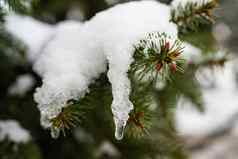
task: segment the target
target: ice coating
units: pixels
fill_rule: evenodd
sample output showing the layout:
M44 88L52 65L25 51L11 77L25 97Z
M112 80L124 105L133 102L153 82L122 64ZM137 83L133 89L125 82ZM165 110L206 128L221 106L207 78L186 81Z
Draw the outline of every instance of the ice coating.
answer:
M112 87L113 100L111 105L113 116L115 123L115 135L117 139L122 139L125 126L129 116L129 112L133 109L133 105L129 98L131 88L129 79L127 73L133 60L134 46L139 40L144 38L148 33L153 32L167 33L177 39L177 26L170 21L170 6L154 1L140 1L138 2L131 2L117 5L105 11L99 13L89 21L83 24L79 23L62 23L54 27L54 34L50 41L46 42L40 56L34 65L34 70L42 77L43 85L35 91L35 100L41 113L41 124L46 128L51 128L51 124L50 120L58 115L63 107L67 106L67 101L73 99L77 100L83 97L85 93L89 91L88 87L101 73L106 72L107 64L109 67L107 74ZM56 138L58 130L53 128L52 135Z
M119 119L115 117L114 116L115 128L115 137L118 141L119 140L123 139L124 134L124 130L126 126L126 122L128 121L124 121Z

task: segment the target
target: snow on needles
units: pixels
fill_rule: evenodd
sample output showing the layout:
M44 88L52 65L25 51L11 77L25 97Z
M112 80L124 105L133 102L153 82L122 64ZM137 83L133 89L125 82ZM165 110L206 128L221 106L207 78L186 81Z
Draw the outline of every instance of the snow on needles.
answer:
M54 38L48 43L37 61L34 66L34 70L42 76L43 80L43 84L39 89L38 87L34 96L39 108L41 112L41 122L43 126L47 128L51 126L50 120L58 115L61 111L62 107L67 106L67 101L71 99L77 100L82 97L88 91L88 87L90 83L92 83L94 79L98 77L100 73L105 72L106 68L106 60L105 58L97 46L98 45L96 39L93 39L93 34L87 34L81 27L80 23L74 25L75 23L70 22L66 22L58 25L55 34Z
M180 5L184 7L185 6L187 5L185 4L192 3L197 3L198 5L198 6L205 3L213 1L214 0L173 0L171 5L175 8L176 8Z
M0 141L5 140L3 139L8 139L13 142L18 143L25 143L29 141L31 137L28 131L21 127L19 123L17 121L13 120L7 120L3 121L0 121Z
M108 76L112 86L113 101L112 104L112 112L114 116L116 131L115 135L117 139L123 138L123 130L126 124L128 117L128 113L133 109L133 105L129 99L130 89L130 81L127 75L130 65L133 61L134 45L148 33L156 31L169 34L172 38L177 38L177 26L170 21L170 6L153 1L141 1L139 2L131 2L117 5L114 7L99 13L89 21L83 24L75 22L70 24L67 22L62 23L54 27L54 34L47 43L46 41L42 52L35 63L34 68L41 76L44 84L36 90L35 99L41 112L42 121L42 125L47 128L51 126L50 119L58 115L62 108L66 106L67 101L71 99L78 99L84 96L88 89L89 84L93 82L102 73L106 71L107 65L109 65ZM17 22L19 27L23 23L30 18L15 17L10 17L6 26L11 26ZM35 28L40 29L40 26L28 25L25 31L34 30ZM32 41L25 36L24 42ZM30 50L34 51L32 46L29 46ZM35 19L31 21L35 24ZM17 21L11 21L15 18ZM46 28L43 26L42 31Z
M171 4L172 9L175 11L175 17L179 18L178 17L182 14L182 15L185 14L187 14L183 11L189 9L190 6L186 6L189 4L196 4L196 6L194 7L199 8L205 4L209 3L215 0L173 0Z

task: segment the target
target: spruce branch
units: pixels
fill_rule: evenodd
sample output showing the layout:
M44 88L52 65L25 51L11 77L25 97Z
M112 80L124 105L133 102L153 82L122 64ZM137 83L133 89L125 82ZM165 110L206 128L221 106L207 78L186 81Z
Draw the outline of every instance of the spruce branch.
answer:
M172 9L171 14L171 21L178 25L179 29L179 30L181 33L185 33L191 31L197 31L201 26L214 23L214 18L212 14L212 12L218 5L218 1L216 0L204 0L201 2L188 2L184 5L181 3L175 8Z
M128 136L137 138L142 137L145 135L149 135L150 134L149 132L152 125L153 120L156 115L154 111L153 111L151 107L153 104L153 98L150 86L144 83L140 83L134 79L132 79L132 90L130 98L134 105L134 109L130 112L127 127L126 132Z
M16 12L26 14L24 13L29 13L31 5L31 3L36 2L36 0L34 0L31 2L27 0L2 0L2 2L0 4L0 9L2 14L0 15L2 16L9 12L10 11L14 11Z
M25 6L26 1L22 0L4 0L6 4L7 4L9 8L15 11L21 12L25 12L27 9L26 4Z
M181 95L185 98L191 101L196 107L200 112L204 112L204 104L202 92L201 88L199 83L195 77L195 70L192 70L195 68L192 68L188 70L182 75L184 76L179 76L179 75L175 77L176 79L174 83L173 81L172 87L178 92L181 97Z
M102 102L109 103L111 102L111 94L108 94L109 93L111 88L109 87L107 79L105 74L103 74L103 75L92 84L91 84L89 88L90 92L88 93L82 98L78 100L69 100L67 104L69 105L65 107L64 107L59 115L51 120L51 125L52 123L51 130L51 136L54 138L59 138L61 131L65 137L66 131L68 131L78 126L82 123L85 118L85 114L90 112L89 111L93 108L94 108L98 106L98 102L99 98ZM107 96L102 99L100 99L102 94L106 94L106 95ZM107 101L105 100L109 100L109 102Z
M52 128L52 133L51 131L52 136L56 138L60 135L60 132L61 130L64 136L66 135L65 130L70 130L70 129L75 127L80 123L81 119L83 116L85 112L83 108L85 107L82 107L73 101L69 101L68 104L68 106L62 109L61 113L56 117L52 119L51 118Z
M135 61L132 63L130 72L134 74L139 80L148 80L154 82L156 82L159 78L166 79L170 79L170 75L176 72L183 72L183 69L181 64L185 62L184 61L180 56L183 51L182 41L181 43L178 39L174 39L166 34L165 33L153 32L154 33L149 33L147 37L144 39L140 40L138 44L134 46L135 50L134 57Z

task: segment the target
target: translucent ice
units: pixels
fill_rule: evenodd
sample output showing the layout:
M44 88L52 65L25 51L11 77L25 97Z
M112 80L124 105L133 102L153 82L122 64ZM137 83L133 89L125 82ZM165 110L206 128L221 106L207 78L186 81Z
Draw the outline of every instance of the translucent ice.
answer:
M115 137L117 140L121 140L123 138L124 134L124 130L126 125L126 121L118 120L119 119L114 119L115 121Z

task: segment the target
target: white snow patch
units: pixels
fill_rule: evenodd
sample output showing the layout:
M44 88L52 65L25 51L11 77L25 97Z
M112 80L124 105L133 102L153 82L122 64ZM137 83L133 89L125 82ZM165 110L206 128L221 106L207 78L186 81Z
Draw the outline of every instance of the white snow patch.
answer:
M28 47L29 51L27 53L27 58L30 62L34 62L37 58L39 54L41 51L42 47L44 47L45 43L50 39L53 34L54 27L45 23L43 23L34 19L30 17L26 17L12 14L5 17L6 22L4 23L5 27L7 30L18 38L22 40Z
M20 126L20 125L17 121L13 120L6 120L4 121L0 121L0 141L1 141L7 138L11 141L15 142L16 143L24 143L28 142L31 138L30 133L26 130Z
M8 93L11 95L16 95L23 96L34 86L35 82L35 80L33 76L29 74L24 74L19 76L18 76L15 82L15 83L12 84L8 89Z

